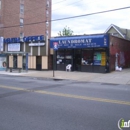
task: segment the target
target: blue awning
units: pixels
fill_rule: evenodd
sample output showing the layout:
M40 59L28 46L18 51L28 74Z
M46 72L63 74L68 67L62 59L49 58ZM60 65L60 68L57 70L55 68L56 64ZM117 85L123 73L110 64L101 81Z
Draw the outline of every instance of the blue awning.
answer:
M88 48L103 47L108 47L109 45L109 39L108 34L103 34L105 35L92 35L76 36L63 37L59 37L51 38L50 41L50 47L53 48L54 48L54 44L56 44L58 49L73 48Z

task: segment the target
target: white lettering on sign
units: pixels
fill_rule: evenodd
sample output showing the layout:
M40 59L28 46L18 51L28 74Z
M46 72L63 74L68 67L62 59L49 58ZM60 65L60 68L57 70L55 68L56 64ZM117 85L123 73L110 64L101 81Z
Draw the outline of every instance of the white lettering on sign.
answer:
M79 40L76 39L74 40L59 40L59 44L65 44L69 43L72 44L85 43L91 43L92 41L92 39L77 39Z
M46 44L44 43L30 43L29 46L44 46Z
M86 39L87 44L88 43L91 43L92 41L92 39Z

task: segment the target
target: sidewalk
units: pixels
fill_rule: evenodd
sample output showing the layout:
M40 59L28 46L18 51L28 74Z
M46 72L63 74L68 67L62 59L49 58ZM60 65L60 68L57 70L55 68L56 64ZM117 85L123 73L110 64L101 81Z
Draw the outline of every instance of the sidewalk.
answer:
M60 79L66 79L79 81L94 82L108 83L117 84L130 84L130 68L128 69L124 69L120 72L121 71L112 71L114 72L104 74L100 73L96 73L80 72L72 72L60 71L56 71L54 72L55 76L53 78L53 71L32 71L30 70L27 72L18 73L17 71L15 72L10 72L0 71L0 74L13 75L26 76L31 77L35 77L35 78L39 77L43 78Z

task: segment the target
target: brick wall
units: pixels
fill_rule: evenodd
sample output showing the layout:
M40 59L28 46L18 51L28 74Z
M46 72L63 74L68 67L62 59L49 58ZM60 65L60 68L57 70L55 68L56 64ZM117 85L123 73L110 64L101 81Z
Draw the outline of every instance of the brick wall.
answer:
M115 62L116 58L115 56L117 52L119 54L118 59L118 66L120 66L124 68L129 67L130 67L130 41L119 38L118 37L110 36L110 68L111 72L113 70L115 70ZM121 52L124 56L123 55L124 59L123 61L122 61L123 57L122 59ZM123 62L124 60L124 63L121 62Z
M51 0L48 0L50 2L49 7L46 7L47 0L12 0L2 0L2 7L0 11L1 18L0 25L1 27L2 25L5 27L4 30L0 29L0 35L6 37L4 38L14 37L18 37L20 36L20 32L23 32L24 34L24 36L41 35L45 35L46 33L46 29L50 30L49 31L49 38L51 34L51 25L50 23L47 29L46 26L46 22L48 18L48 22L51 18ZM37 23L39 24L24 25L24 27L22 28L18 25L20 25L20 17L24 19L24 24ZM20 1L23 5L24 3L24 15L20 15ZM48 9L48 17L46 17L46 9ZM17 26L18 27L13 27L13 26Z
M2 32L1 31L0 35L6 37L4 38L15 37L19 37L19 26L18 28L19 22L19 17L20 5L20 1L18 0L2 0L1 3L2 8L1 9L1 21L2 19L1 24L4 26L1 26L5 28L1 28ZM11 27L13 26L18 26L16 27Z

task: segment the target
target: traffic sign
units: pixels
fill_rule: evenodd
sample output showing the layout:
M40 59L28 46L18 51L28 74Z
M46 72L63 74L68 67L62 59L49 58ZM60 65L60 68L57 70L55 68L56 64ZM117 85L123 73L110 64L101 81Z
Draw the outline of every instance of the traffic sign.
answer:
M58 42L53 42L53 48L54 50L58 50Z

